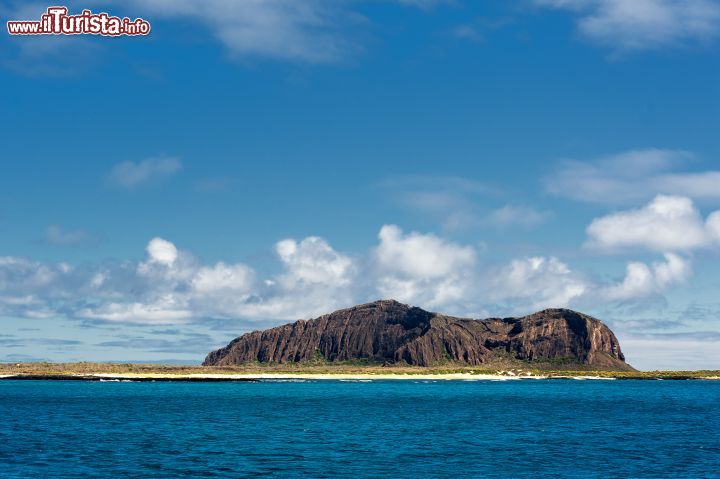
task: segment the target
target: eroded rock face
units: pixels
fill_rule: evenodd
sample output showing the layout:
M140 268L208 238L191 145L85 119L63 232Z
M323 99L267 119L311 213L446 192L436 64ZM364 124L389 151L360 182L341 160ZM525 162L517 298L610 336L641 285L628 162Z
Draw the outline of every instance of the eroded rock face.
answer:
M625 362L618 341L610 329L597 319L568 309L550 309L520 318L494 318L479 320L452 317L426 311L391 300L382 300L338 311L310 320L302 320L263 331L252 332L235 339L226 347L210 353L204 361L203 365L233 365L256 361L282 363L308 361L323 359L331 362L364 359L376 362L429 366L451 361L473 365L479 365L500 359L519 360L568 360L599 369L631 369Z

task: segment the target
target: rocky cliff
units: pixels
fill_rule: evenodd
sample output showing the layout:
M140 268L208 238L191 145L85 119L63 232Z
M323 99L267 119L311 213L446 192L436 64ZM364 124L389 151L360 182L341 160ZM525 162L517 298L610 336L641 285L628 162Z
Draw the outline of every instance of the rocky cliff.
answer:
M209 353L203 365L234 365L254 361L280 363L323 360L331 362L362 360L373 362L430 366L451 362L478 365L502 361L538 361L579 364L590 368L621 370L632 369L625 362L617 339L610 329L597 319L568 309L549 309L520 318L493 318L480 320L460 318L429 312L391 300L382 300L341 310L310 320L302 320L263 331L252 332L235 339L228 346Z

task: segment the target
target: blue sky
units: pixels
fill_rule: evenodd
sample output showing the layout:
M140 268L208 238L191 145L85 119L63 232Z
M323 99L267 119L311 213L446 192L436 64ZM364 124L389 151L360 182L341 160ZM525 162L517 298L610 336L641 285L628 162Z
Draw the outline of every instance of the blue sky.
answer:
M720 127L720 3L710 0L548 0L468 2L427 0L268 2L96 1L68 4L71 14L85 8L150 20L153 32L147 37L1 37L0 79L3 89L0 202L0 359L200 361L206 352L241 333L387 296L429 309L473 317L523 315L547 307L571 307L602 318L616 331L630 363L642 368L720 368L720 312L718 262L720 238L720 148L716 133ZM1 2L1 20L37 19L48 5L31 2Z

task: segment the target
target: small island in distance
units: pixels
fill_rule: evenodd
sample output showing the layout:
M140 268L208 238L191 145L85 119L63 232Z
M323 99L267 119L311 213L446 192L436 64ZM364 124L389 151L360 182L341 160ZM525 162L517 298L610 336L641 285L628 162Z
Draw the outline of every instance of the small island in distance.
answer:
M569 309L548 309L523 317L476 319L460 318L427 311L392 300L379 300L330 313L311 320L301 320L262 331L253 331L234 339L227 346L209 353L201 366L178 366L100 363L26 363L0 364L0 379L53 379L167 381L250 381L268 379L497 379L546 378L629 379L720 379L720 371L667 371L641 372L626 363L619 342L612 331L598 319Z
M586 369L625 371L634 369L625 363L618 341L612 331L600 321L589 316L568 309L548 309L522 318L494 318L479 320L454 317L427 311L391 300L380 300L331 313L312 320L302 320L263 331L252 332L235 339L226 347L210 353L202 364L208 366L238 365L252 362L285 364L321 361L337 363L362 361L375 364L432 367L450 363L474 366L497 363L521 367L533 362L548 365L570 365Z

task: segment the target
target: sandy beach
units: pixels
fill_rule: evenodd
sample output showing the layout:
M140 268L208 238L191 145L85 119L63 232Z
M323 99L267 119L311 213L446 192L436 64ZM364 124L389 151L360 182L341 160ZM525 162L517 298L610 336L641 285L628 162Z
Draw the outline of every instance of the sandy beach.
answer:
M376 380L409 381L507 381L530 380L556 380L561 379L584 380L652 379L709 380L720 380L720 376L668 377L653 376L647 377L599 376L595 375L529 374L516 375L506 374L440 373L436 374L412 373L286 373L263 373L250 372L244 373L173 374L169 373L100 373L80 374L76 373L64 374L0 374L0 380L17 379L57 380L61 379L65 380L114 381L180 381L187 382L260 381L326 380L337 381L353 381L364 382Z
M381 380L408 381L512 381L534 379L612 380L639 379L653 380L657 379L678 380L699 379L720 380L720 372L713 370L691 371L599 371L510 369L506 368L486 369L468 367L446 368L353 366L308 365L301 367L278 366L261 368L251 365L236 368L100 363L15 363L11 364L0 364L0 380L16 379L27 380L78 380L97 381L106 380L210 382L236 381L309 380L364 381Z
M490 380L490 381L546 379L550 378L557 379L597 380L615 380L611 378L596 376L563 376L529 375L485 374L458 373L440 374L345 374L279 373L205 374L174 375L170 374L146 374L124 373L122 374L92 374L93 377L108 379L177 379L242 380L331 380L360 381L383 380L438 380L477 381Z
M254 379L263 380L496 380L521 379L518 377L499 375L462 373L446 374L329 374L320 373L316 374L310 373L242 373L238 374L197 374L181 375L186 378L205 379L250 380ZM124 373L122 374L93 374L94 377L126 379L140 378L140 377L148 379L153 378L171 379L180 377L179 375L167 374L146 374ZM533 376L533 378L545 378L540 376Z

